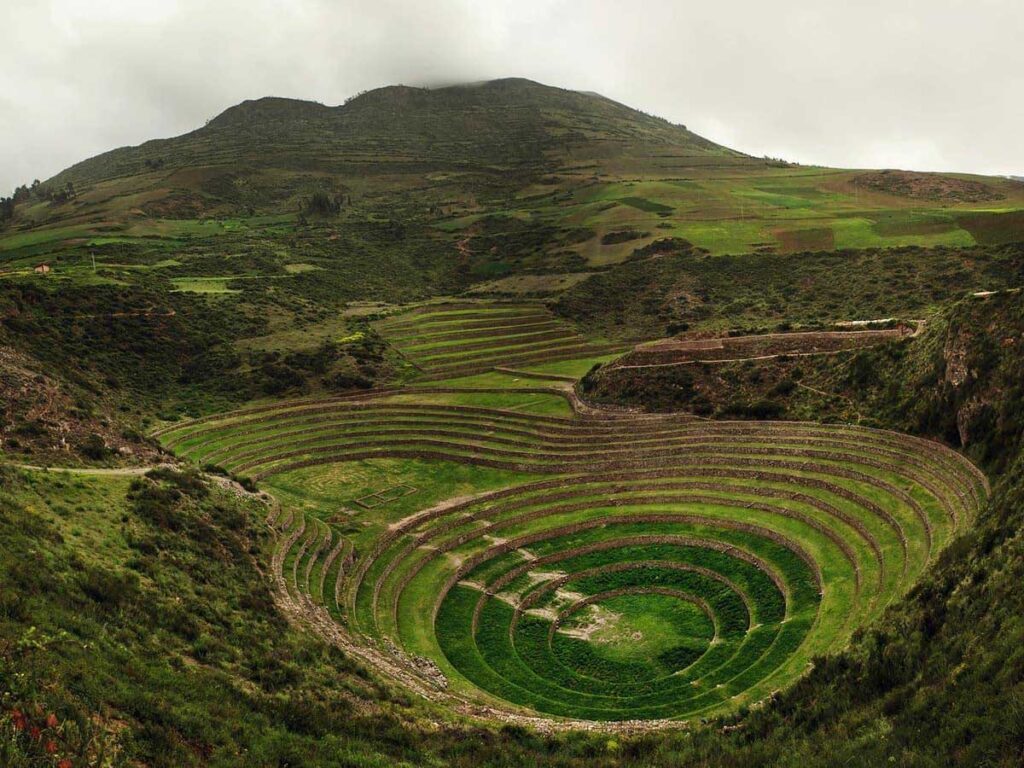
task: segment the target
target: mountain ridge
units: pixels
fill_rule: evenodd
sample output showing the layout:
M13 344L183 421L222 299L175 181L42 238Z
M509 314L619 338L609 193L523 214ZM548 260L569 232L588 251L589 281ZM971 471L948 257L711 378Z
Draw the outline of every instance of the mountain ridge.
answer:
M680 238L712 254L792 253L876 247L995 244L1020 241L1024 224L1024 187L1008 178L824 168L753 157L717 144L675 124L599 95L549 86L517 77L434 88L393 85L358 94L337 106L280 97L250 99L223 110L203 126L182 135L113 150L75 164L36 188L23 187L0 211L7 237L0 239L0 249L44 257L91 240L194 232L194 221L263 228L253 217L278 217L304 226L312 213L351 231L384 220L398 233L446 243L473 257L475 274L493 276L526 269L555 270L620 263L663 238ZM22 249L27 243L54 243L55 248Z
M117 148L72 165L45 182L53 186L92 184L163 168L234 163L290 168L318 166L329 169L373 155L377 160L489 166L547 165L551 155L568 155L576 160L599 159L615 153L650 155L652 146L679 156L742 159L747 157L660 118L654 117L604 97L548 86L516 77L433 89L394 85L363 92L334 107L314 101L271 96L247 100L223 110L203 126L179 136Z

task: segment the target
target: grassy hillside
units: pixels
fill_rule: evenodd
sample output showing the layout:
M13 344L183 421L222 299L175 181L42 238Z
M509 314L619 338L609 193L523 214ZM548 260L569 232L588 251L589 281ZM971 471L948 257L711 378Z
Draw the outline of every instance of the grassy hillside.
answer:
M385 172L410 173L475 166L484 169L543 169L550 154L584 165L610 155L628 154L654 163L655 148L676 158L719 158L740 160L740 156L665 121L638 112L602 97L543 86L526 80L510 79L431 90L393 85L356 96L338 108L285 99L268 98L242 103L223 112L197 131L175 139L150 142L139 147L116 150L72 167L52 180L58 187L69 181L79 185L143 173L155 165L168 169L225 164L336 172L366 164L387 166Z
M805 167L747 156L605 98L515 79L429 90L396 86L362 94L337 107L271 97L234 106L192 133L98 155L16 195L0 225L0 764L27 766L597 766L1020 765L1023 700L1021 566L1024 184L1005 178Z
M774 765L895 764L913 766L1018 764L1021 758L1020 705L1024 681L1015 650L1020 643L1021 489L1019 430L979 432L976 454L995 472L992 500L927 568L924 580L852 639L850 649L815 659L812 671L794 687L711 728L647 734L540 734L519 726L484 726L456 721L437 729L438 710L385 687L353 657L285 624L270 599L279 588L259 564L273 562L277 548L263 520L279 515L255 497L233 493L195 475L160 472L148 478L85 477L4 470L0 532L4 539L2 652L5 762L13 766L48 764L104 765L130 759L150 765L433 765ZM891 357L878 388L902 381L935 413L946 413L951 403L985 402L994 413L1014 414L1019 357L1002 339L1019 336L1019 296L1007 294L954 307L918 352ZM420 507L427 493L443 499L455 489L500 487L512 478L495 471L441 477L429 470L417 476L399 464L368 466L360 476L338 464L326 478L280 476L270 487L286 507L314 516L352 503L343 488L378 492L388 476L412 480L418 490L387 513L399 517ZM320 581L316 557L327 557L330 548L311 544L298 548L305 537L288 535L297 553L276 555L291 589ZM991 328L989 352L966 360L969 376L950 388L950 365L929 360L977 336L977 328ZM901 425L897 410L877 412L878 423ZM919 423L925 434L943 433L944 425L925 419ZM520 397L538 416L546 411L536 397ZM222 430L221 445L238 452L237 440ZM869 377L865 397L877 389ZM275 439L269 429L258 440Z
M658 238L680 237L711 253L796 252L872 247L999 244L1024 237L1024 185L1011 179L802 167L749 157L717 145L683 128L600 97L514 79L431 90L395 86L365 93L337 107L271 97L234 106L191 134L113 151L79 163L20 196L0 240L0 266L9 280L46 259L63 275L85 279L76 269L88 251L97 251L102 264L106 247L116 244L175 259L182 245L223 242L224 236L281 252L313 223L329 224L330 235L360 239L366 222L378 222L406 241L456 249L470 283L521 272L552 272L617 264Z
M783 255L748 254L734 257L711 257L678 240L659 242L653 252L639 252L629 262L597 273L565 290L553 302L555 313L595 332L635 339L653 339L685 332L757 332L828 326L836 322L926 318L949 301L970 293L1014 288L1024 282L1024 250L1019 244L997 247L868 249Z
M731 353L716 361L716 350L699 351L674 363L636 366L617 360L591 371L581 382L581 392L594 402L677 412L686 411L726 418L806 419L875 425L893 425L906 432L932 435L963 449L983 465L1002 472L1013 463L1023 432L1020 345L1024 339L1024 301L1016 288L990 294L967 297L930 316L920 335L878 339L859 348L767 349Z

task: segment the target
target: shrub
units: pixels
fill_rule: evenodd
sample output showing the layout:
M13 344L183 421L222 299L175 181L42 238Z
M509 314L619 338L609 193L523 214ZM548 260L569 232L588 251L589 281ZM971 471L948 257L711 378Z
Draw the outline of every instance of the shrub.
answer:
M306 201L302 208L302 213L315 215L328 216L336 215L340 212L342 205L342 196L333 196L323 191L315 191Z
M97 568L89 568L79 575L79 586L86 595L95 602L108 609L116 609L128 603L138 594L139 588L138 578L133 573L115 573L108 570Z
M108 456L110 451L102 437L98 434L92 432L79 446L79 452L87 458L94 460L101 460Z
M615 231L606 233L601 238L601 243L604 245L616 244L646 237L648 233L643 233L633 229Z
M769 394L773 396L788 396L794 391L797 385L795 381L791 378L787 378L780 381L771 389Z
M353 373L337 372L323 379L323 383L326 388L337 391L353 389L367 389L373 386L373 381L364 375Z

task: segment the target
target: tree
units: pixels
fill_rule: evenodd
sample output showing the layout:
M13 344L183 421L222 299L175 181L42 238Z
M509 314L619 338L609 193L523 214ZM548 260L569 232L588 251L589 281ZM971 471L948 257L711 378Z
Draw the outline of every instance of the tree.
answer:
M312 196L307 199L303 208L302 212L307 214L329 216L336 215L340 212L342 205L342 196L335 197L323 191L315 191Z
M62 190L54 191L49 188L40 188L39 195L53 203L60 204L68 201L74 199L77 195L76 191L72 182L68 181Z

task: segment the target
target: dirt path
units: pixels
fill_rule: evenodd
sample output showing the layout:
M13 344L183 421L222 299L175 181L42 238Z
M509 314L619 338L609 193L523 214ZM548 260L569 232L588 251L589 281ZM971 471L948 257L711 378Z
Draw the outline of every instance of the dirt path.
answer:
M577 381L577 377L558 374L552 374L540 372L529 371L503 366L494 366L494 371L523 378L540 380L564 382L573 384Z
M661 340L637 345L633 351L637 353L664 353L668 352L693 353L708 352L754 340L844 339L877 339L878 343L890 339L919 337L926 325L926 320L910 320L914 327L909 333L903 328L875 330L791 332L688 340ZM783 351L729 358L697 357L658 363L623 364L614 362L607 367L611 370L623 370L670 367L699 364L722 364L769 360L786 357L832 356L868 348L876 344L867 344L862 346L853 346L837 349L806 351ZM882 321L874 320L845 321L839 325L851 327L859 327Z
M671 367L687 365L703 364L707 365L716 364L723 364L774 359L781 357L800 357L836 355L858 350L855 348L850 349L808 352L801 352L779 353L748 357L721 359L693 359L661 363L615 365L609 366L609 370L625 370L655 368Z
M113 468L93 467L73 467L36 465L11 462L10 466L29 471L54 472L83 475L106 476L139 476L144 475L152 470L163 468L170 469L179 468L175 464L163 463L138 467L117 467Z
M470 237L466 236L458 240L455 245L456 248L463 259L468 261L472 258L473 254L469 247Z
M797 386L827 398L833 397L837 397L847 402L851 407L856 416L858 425L863 421L862 414L857 410L856 405L852 398L838 393L830 393L820 389L815 388L798 381L794 382Z
M76 319L120 318L132 317L147 317L170 318L176 316L176 310L170 308L160 311L155 306L145 310L127 311L93 314L79 314L72 317Z
M1018 287L1016 288L1011 288L996 290L976 291L970 295L974 298L988 298L995 295L1007 293L1021 293L1022 288Z

